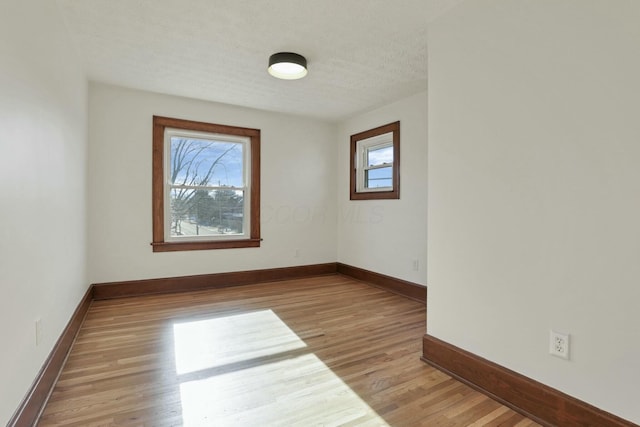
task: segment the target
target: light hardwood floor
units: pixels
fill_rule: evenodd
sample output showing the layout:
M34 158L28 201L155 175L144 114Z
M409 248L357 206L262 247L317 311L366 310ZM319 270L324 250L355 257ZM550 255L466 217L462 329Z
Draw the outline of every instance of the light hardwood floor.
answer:
M421 338L425 331L425 305L339 275L197 292L94 301L38 425L97 426L113 425L150 426L419 426L536 426L533 422L421 362Z

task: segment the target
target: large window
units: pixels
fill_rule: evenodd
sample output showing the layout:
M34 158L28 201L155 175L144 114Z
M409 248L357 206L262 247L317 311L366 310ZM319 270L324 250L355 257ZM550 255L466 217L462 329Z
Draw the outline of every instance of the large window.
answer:
M260 130L153 116L153 248L154 252L167 251L253 247L260 246L260 199Z
M351 147L350 164L351 168L350 193L350 199L355 200L380 199L399 199L399 121L390 124L356 134L351 136Z

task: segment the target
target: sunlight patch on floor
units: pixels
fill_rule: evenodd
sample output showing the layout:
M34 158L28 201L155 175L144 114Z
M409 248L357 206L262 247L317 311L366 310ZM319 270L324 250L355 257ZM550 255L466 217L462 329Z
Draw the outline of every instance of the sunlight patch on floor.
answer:
M311 426L315 425L336 426L355 421L381 426L388 425L354 392L319 359L312 353L294 358L283 360L273 363L180 384L180 391L184 426L204 426L208 425L225 426Z
M174 337L176 372L180 375L277 354L306 347L305 343L271 310L258 311L222 317L174 324Z
M376 426L389 425L314 354L305 352L306 345L271 309L226 317L174 324L175 352L177 374L186 378L180 384L183 426L197 426L336 426L351 422ZM207 369L226 366L234 367L223 372L208 374ZM197 374L197 379L188 378Z

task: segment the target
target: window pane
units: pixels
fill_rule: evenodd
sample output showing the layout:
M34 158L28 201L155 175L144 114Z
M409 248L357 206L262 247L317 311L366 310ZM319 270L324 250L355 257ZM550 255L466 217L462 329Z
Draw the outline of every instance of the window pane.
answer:
M392 167L390 166L365 171L365 187L369 188L392 187Z
M186 236L208 236L235 235L243 233L244 208L244 192L240 190L220 189L211 191L203 190L188 190L176 188L172 188L170 193L171 237Z
M385 147L369 149L367 151L367 166L372 166L386 164L393 164L393 146L385 146Z
M172 184L206 186L230 186L243 187L243 144L241 143L171 136L170 173L169 179Z

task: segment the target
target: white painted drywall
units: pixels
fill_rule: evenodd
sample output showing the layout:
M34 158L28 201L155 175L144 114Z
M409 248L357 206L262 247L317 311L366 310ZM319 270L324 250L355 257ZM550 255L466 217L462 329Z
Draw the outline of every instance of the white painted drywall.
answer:
M338 262L425 285L426 279L427 148L427 92L422 92L415 95L344 121L339 127L338 150L338 181L336 189L339 204L338 221ZM400 200L349 200L349 165L350 135L400 120ZM418 260L418 271L413 269L413 260Z
M465 2L432 24L429 33L429 98L428 333L637 423L640 422L638 385L640 381L640 42L640 2L567 0L559 1L494 0ZM571 334L571 361L548 355L548 336L551 328Z
M0 340L3 344L0 353L0 424L5 425L20 403L87 288L86 273L86 219L87 83L74 54L54 2L44 1L7 0L0 3L0 175L0 281L2 288L0 303ZM39 317L42 322L42 342L35 346L35 321Z
M128 89L95 83L90 85L89 211L90 233L90 279L93 283L261 269L331 262L336 261L336 199L334 194L336 154L334 125L305 118ZM160 253L152 253L151 177L152 115L164 116L261 129L261 231L263 240L261 248L251 248Z

